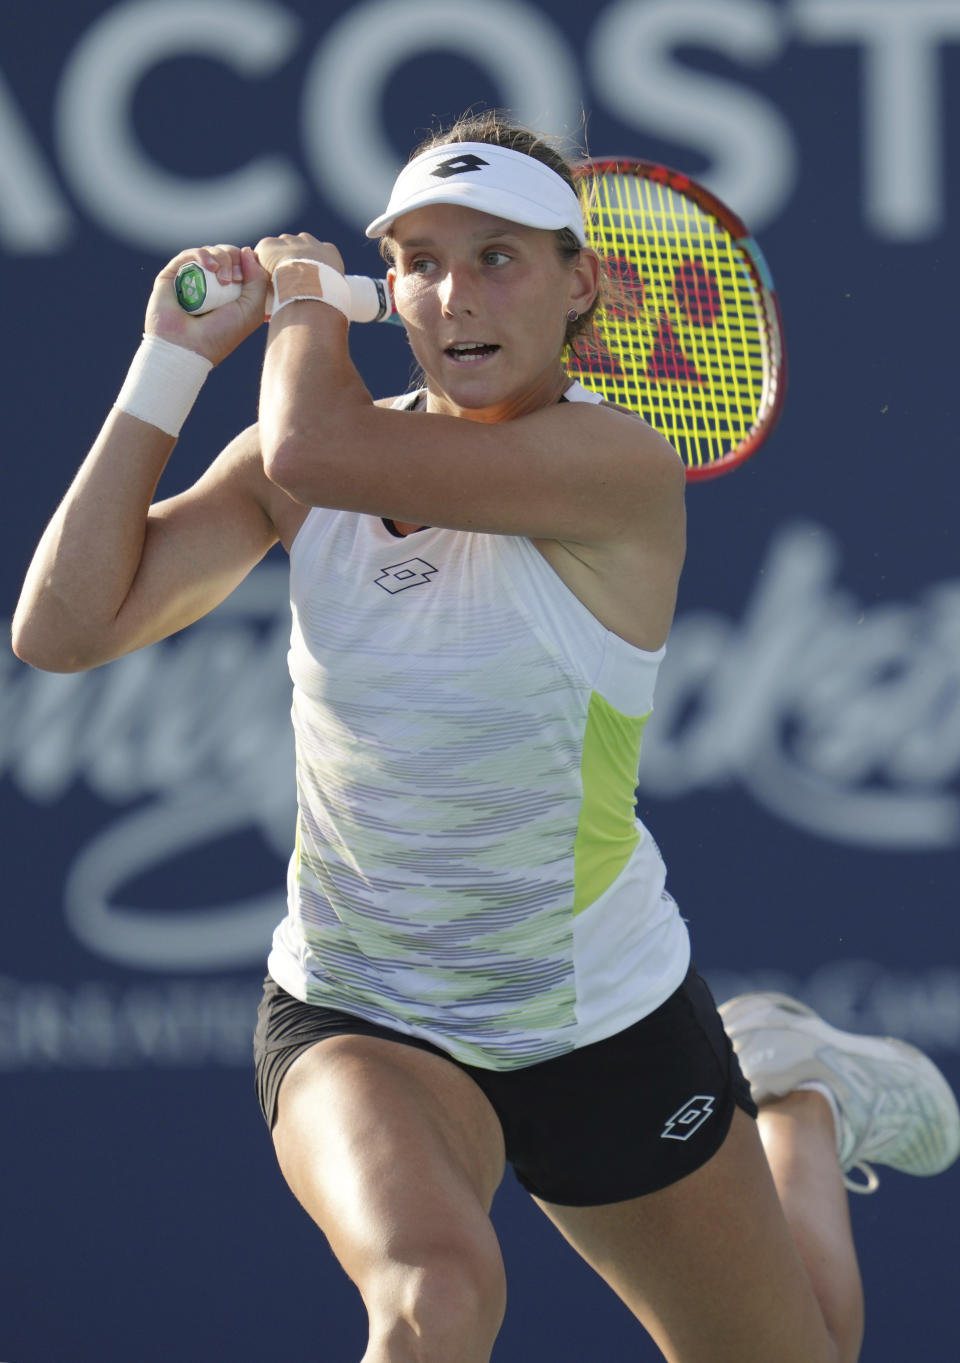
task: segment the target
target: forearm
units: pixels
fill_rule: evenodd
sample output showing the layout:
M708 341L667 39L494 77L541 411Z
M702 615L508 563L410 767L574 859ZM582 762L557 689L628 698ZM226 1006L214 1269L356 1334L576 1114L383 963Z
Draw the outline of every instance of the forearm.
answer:
M174 436L115 408L42 536L27 573L13 623L13 647L17 655L39 667L70 671L86 665L115 621L135 579L143 553L148 513L158 482L175 442Z
M346 344L346 319L322 302L301 302L292 305L272 321L261 380L259 422L265 466L270 477L284 486L283 477L295 468L302 474L310 466L322 480L325 463L335 463L339 452L331 446L329 435L343 415L371 405L371 397L351 361Z
M182 548L176 546L157 556L155 535L150 535L150 509L158 483L179 432L211 368L263 322L265 275L248 249L221 247L182 252L157 275L146 311L145 334L114 407L39 544L27 574L13 626L13 647L21 659L54 671L70 671L99 664L155 636L180 617L179 603L192 589ZM172 284L178 268L187 259L197 259L205 267L244 284L240 298L218 312L192 319L178 305ZM123 609L146 579L150 586L135 610Z
M331 497L337 505L338 480L351 461L344 434L356 414L372 407L371 397L352 363L347 343L349 294L342 275L342 261L336 249L305 234L265 239L256 247L259 258L272 272L272 311L261 383L259 423L264 467L269 478L297 500L312 505Z

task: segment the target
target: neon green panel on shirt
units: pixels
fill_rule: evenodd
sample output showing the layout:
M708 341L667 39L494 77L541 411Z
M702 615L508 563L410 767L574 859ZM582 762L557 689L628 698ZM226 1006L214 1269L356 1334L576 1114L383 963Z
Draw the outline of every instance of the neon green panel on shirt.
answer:
M579 914L597 900L623 870L640 839L635 813L635 796L642 733L650 712L641 716L627 716L618 711L594 691L589 705L581 762L583 797L574 848L574 914Z

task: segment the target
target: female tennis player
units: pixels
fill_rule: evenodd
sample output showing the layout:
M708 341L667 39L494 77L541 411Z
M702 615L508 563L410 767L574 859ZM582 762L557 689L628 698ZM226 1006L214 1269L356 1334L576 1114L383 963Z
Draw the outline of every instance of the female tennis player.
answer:
M453 127L412 158L368 234L385 242L398 309L424 380L415 394L373 402L349 357L341 256L307 233L183 252L160 273L148 305L145 339L114 409L39 547L15 618L18 656L54 671L92 667L179 630L215 607L279 539L291 553L293 699L299 807L287 916L276 930L256 1038L258 1092L284 1176L362 1294L371 1325L365 1363L478 1363L489 1358L504 1312L504 1269L488 1210L507 1161L560 1232L617 1293L674 1363L850 1363L861 1347L861 1293L846 1204L845 1170L875 1161L924 1175L947 1166L960 1144L956 1103L930 1061L900 1043L841 1034L789 998L752 994L730 1003L725 1025L690 961L689 941L654 842L634 816L635 769L684 558L683 465L643 420L599 402L567 377L563 354L596 304L600 278L566 162L549 144L490 115ZM188 492L154 503L155 487L204 375L260 324L269 290L270 318L257 427L240 433ZM188 257L245 286L239 300L198 319L178 308L170 281Z

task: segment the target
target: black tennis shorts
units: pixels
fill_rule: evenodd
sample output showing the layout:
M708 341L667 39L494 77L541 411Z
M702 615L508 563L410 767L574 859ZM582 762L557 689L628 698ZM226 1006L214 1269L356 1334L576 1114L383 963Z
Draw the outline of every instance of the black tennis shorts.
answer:
M465 1071L485 1093L502 1125L507 1157L520 1183L542 1201L568 1205L597 1205L629 1199L669 1186L704 1164L721 1147L737 1106L755 1118L757 1111L707 985L692 966L681 986L655 1011L619 1034L552 1059L511 1071L493 1071L461 1063L433 1044L332 1009L301 1003L267 977L254 1042L257 1091L264 1117L272 1129L281 1079L300 1053L327 1037L344 1034L375 1036L434 1052Z

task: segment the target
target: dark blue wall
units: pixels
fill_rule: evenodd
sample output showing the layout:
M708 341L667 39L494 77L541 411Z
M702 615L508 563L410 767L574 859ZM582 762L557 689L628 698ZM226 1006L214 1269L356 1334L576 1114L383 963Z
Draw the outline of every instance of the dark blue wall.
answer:
M960 8L950 0L602 0L598 6L511 0L307 4L306 0L153 0L117 5L34 3L6 16L0 40L0 255L5 315L2 612L11 611L34 543L118 389L138 339L150 279L175 249L305 227L340 243L350 272L374 272L378 257L360 231L418 131L471 102L504 103L533 124L575 133L585 111L591 151L658 158L706 179L758 232L778 283L788 330L792 390L772 443L735 475L690 489L691 546L677 625L643 759L640 809L661 844L702 965L721 996L769 980L801 993L840 1023L898 1033L928 1048L959 1085L960 577L957 572L958 426L956 320L960 295ZM273 558L208 622L146 653L85 676L45 677L0 654L0 736L5 902L1 983L0 1357L11 1363L147 1363L355 1358L362 1352L363 1317L352 1290L281 1182L251 1091L249 1032L292 829L282 560ZM877 1197L853 1200L869 1302L868 1363L954 1354L957 1170L927 1184L888 1174ZM507 1179L496 1208L513 1288L497 1360L654 1359L654 1349ZM165 488L191 482L226 438L254 416L260 344L255 338L211 378L176 452ZM404 387L409 363L401 333L354 327L354 354L377 393Z

